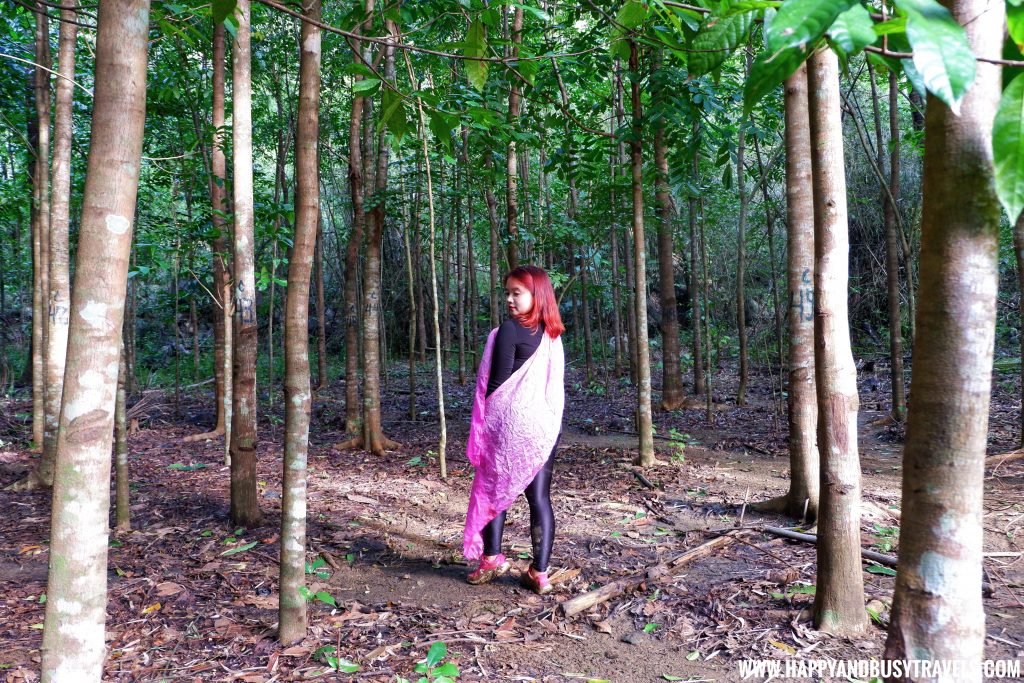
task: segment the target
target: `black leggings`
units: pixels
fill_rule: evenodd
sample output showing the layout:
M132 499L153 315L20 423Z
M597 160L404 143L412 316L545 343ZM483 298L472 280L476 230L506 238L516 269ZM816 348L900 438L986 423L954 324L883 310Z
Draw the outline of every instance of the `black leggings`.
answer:
M535 571L544 572L547 568L554 539L555 523L550 497L551 481L555 456L560 438L560 434L546 463L524 491L530 508L530 525L534 560L532 564ZM484 549L484 555L493 556L500 553L504 525L507 511L503 511L483 528L482 532Z

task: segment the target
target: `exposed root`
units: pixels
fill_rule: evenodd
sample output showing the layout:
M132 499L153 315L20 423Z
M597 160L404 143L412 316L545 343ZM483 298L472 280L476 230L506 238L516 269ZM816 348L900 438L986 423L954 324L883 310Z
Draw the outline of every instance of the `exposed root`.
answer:
M200 441L210 440L224 436L224 427L222 426L211 431L187 436L182 439L182 443L190 443Z

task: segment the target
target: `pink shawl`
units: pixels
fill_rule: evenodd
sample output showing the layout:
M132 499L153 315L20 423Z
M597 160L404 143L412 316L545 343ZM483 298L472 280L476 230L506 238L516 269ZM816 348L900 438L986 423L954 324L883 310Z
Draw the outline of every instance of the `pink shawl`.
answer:
M546 333L534 354L490 395L486 396L494 344L497 332L496 327L488 337L479 367L466 456L476 470L471 492L464 534L464 556L469 559L480 558L483 548L481 530L494 518L509 507L535 477L550 456L560 431L564 402L564 357L561 338L552 340Z

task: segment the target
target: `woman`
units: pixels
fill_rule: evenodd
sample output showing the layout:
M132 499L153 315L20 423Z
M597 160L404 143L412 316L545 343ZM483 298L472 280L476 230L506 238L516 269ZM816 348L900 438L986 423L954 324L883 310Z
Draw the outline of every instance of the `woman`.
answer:
M524 491L530 506L533 561L521 578L523 585L542 595L553 590L546 573L554 536L554 519L550 499L550 487L554 455L558 442L564 402L564 357L560 336L564 329L548 273L536 266L520 266L506 275L505 282L510 319L490 333L479 368L467 454L476 471L469 503L464 539L464 555L469 559L481 558L477 569L466 578L473 585L486 583L508 571L511 565L500 551L506 510Z

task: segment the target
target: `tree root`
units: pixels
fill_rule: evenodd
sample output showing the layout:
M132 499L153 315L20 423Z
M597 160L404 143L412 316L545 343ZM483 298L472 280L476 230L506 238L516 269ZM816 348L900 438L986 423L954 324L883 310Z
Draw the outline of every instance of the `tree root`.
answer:
M224 427L222 426L211 431L187 436L182 438L182 443L189 443L217 438L224 436Z

